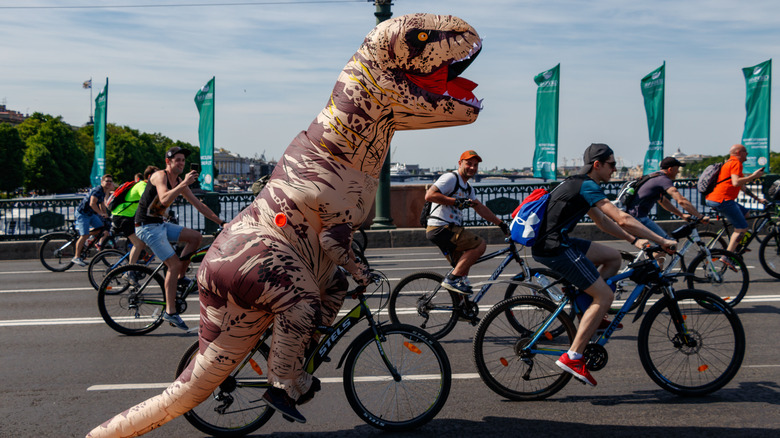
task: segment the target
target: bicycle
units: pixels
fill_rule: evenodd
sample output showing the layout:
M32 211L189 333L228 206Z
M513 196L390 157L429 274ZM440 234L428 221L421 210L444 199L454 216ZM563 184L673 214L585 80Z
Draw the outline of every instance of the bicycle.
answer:
M368 424L376 428L389 431L406 431L430 422L446 403L451 385L451 367L445 351L436 339L418 327L402 324L386 324L374 320L380 311L374 312L368 306L364 287L358 287L347 295L358 300L357 305L332 326L319 326L316 332L323 335L316 347L308 350L304 364L304 371L313 375L328 358L340 340L364 318L369 326L351 341L338 363L337 369L343 367L343 383L345 395L355 413ZM185 414L186 420L202 432L216 436L233 437L244 436L263 426L273 415L274 409L265 403L262 395L270 386L267 380L267 359L270 351L269 342L272 331L270 327L247 356L206 400ZM198 353L200 343L196 342L185 352L175 372L177 377L185 370ZM380 299L389 287L387 278L380 274L375 276L372 294L381 289Z
M735 311L716 295L702 290L690 289L675 291L672 286L677 274L664 274L651 254L661 250L658 245L644 250L648 259L633 264L630 270L607 280L608 284L631 278L637 285L609 326L588 345L584 352L589 370L594 372L603 369L609 360L605 346L635 300L640 302L634 321L640 318L649 299L655 292L663 295L649 309L642 321L637 338L640 361L649 377L664 390L683 396L700 396L716 391L731 381L740 368L745 352L745 336L743 327ZM574 322L564 311L565 306L575 297L569 288L560 303L556 304L541 296L528 294L513 297L494 305L478 326L473 343L473 356L481 378L491 390L511 400L539 400L549 397L562 389L573 376L557 367L555 361L567 351L576 333Z
M767 201L762 212L758 214L751 214L745 219L753 220L751 228L743 236L735 251L740 256L749 251L749 246L755 238L760 242L758 258L764 270L773 277L780 279L780 250L774 251L778 254L773 254L771 250L767 255L766 248L771 247L777 247L777 239L767 240L771 236L777 236L780 227L780 223L777 219L777 215L780 210L780 206L774 201ZM723 217L718 215L723 227L716 232L708 231L701 232L700 236L709 248L718 247L725 249L728 245L733 226ZM774 255L778 255L778 261L773 260ZM766 233L765 237L761 239L761 233Z
M405 323L425 329L436 339L441 339L452 331L458 321L462 319L475 326L479 321L478 315L479 311L478 303L494 283L509 283L504 298L511 298L517 285L527 282L537 273L556 279L560 278L558 274L546 268L529 268L520 256L515 242L510 239L506 239L509 245L505 248L482 256L474 264L478 264L499 256L505 256L488 280L474 285L482 287L472 298L451 291L441 286L444 276L438 273L427 271L414 273L402 279L391 292L388 308L390 320L394 323ZM512 260L519 264L521 271L508 281L496 281Z
M678 276L684 278L689 289L693 289L698 285L705 284L709 286L708 290L721 298L731 307L737 305L744 297L748 290L750 282L748 269L741 255L721 249L710 249L698 230L697 226L702 223L700 219L693 219L670 233L675 240L686 239L681 249L675 253L663 271L663 275L671 275L679 267ZM629 295L636 285L629 279L625 279L616 283L615 300L608 313L614 314L620 310L624 297ZM645 252L641 250L635 254L621 250L621 258L626 266L619 272L626 272L631 264L641 261L644 257ZM698 253L687 266L685 262L684 255L688 249L696 244ZM724 256L734 268L720 261ZM629 310L634 310L639 303L635 302Z
M164 275L161 271L165 268L165 264L161 262L155 269L139 264L130 264L118 267L110 271L103 280L98 290L98 308L102 317L109 327L120 333L131 336L147 334L161 325L166 303L164 283ZM186 298L197 289L196 281L191 281L185 288L179 286L176 296L176 312L180 314L185 312L187 308ZM189 254L180 257L181 260L189 260L194 263L202 260L211 245L207 245Z
M123 266L128 264L129 257L132 244L128 242L128 251L124 252L116 249L105 249L98 252L91 260L87 268L88 276L91 285L98 291L100 286L108 273L119 266ZM146 266L153 262L155 258L154 254L150 252L142 251L138 264Z
M39 249L39 258L43 266L47 269L54 272L63 272L71 268L74 264L71 260L75 257L76 243L79 238L79 234L73 220L67 220L70 224L69 228L65 231L59 231L46 234L41 237L43 241ZM90 235L85 244L81 254L84 261L93 255L98 249L97 245L100 239L100 233ZM111 231L104 245L105 248L114 248L118 246L116 237Z

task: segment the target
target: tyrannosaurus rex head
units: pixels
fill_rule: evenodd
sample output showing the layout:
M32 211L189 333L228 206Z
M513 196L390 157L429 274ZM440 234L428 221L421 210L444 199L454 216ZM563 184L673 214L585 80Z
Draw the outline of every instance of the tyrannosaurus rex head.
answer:
M378 86L383 89L392 106L395 129L422 129L467 124L475 121L481 108L481 103L471 91L478 85L459 76L475 58L481 49L482 42L475 29L458 17L427 14L410 14L383 22L368 34L358 52L365 57Z

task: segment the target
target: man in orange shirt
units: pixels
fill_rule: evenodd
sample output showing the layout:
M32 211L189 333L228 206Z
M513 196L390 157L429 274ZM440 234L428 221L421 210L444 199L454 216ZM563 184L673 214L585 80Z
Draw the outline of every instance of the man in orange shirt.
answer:
M740 191L762 203L767 201L760 199L749 190L746 185L764 176L764 167L760 168L748 176L743 175L743 164L747 157L747 151L744 145L737 144L730 148L730 158L723 164L717 179L718 183L712 192L706 196L706 205L713 208L724 216L734 227L727 250L732 252L736 249L741 237L748 227L746 219L747 209L736 202Z

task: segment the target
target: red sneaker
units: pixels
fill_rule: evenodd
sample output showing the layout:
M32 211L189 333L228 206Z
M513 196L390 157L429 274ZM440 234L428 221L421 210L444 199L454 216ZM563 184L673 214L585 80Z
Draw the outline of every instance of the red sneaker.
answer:
M570 359L568 353L564 353L556 362L557 366L573 375L576 378L582 382L591 386L596 386L597 383L590 373L586 366L584 358L576 360Z

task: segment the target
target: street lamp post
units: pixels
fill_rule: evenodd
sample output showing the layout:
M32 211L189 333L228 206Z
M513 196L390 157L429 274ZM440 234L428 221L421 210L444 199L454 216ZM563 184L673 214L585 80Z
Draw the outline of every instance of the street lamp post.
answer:
M375 202L375 216L370 229L395 229L396 227L390 214L390 146L388 143L386 157L381 170ZM376 23L378 24L388 19L392 16L391 7L392 3L391 0L374 0L376 10L374 14L376 18Z

